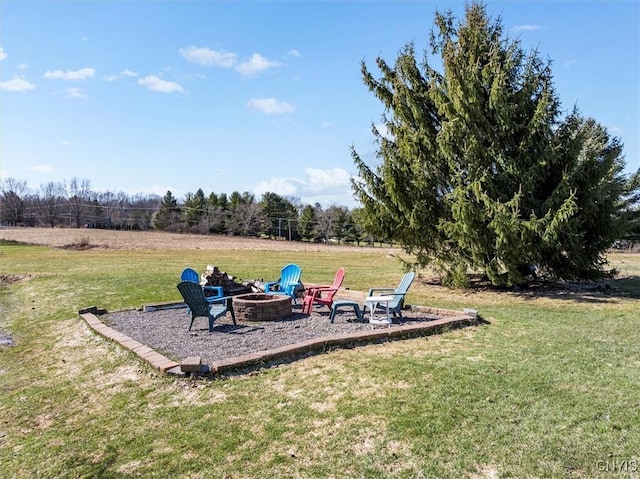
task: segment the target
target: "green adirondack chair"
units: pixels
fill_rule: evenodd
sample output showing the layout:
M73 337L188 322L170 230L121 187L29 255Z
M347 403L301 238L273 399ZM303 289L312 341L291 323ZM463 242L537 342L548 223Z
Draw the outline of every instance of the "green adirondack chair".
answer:
M233 307L233 302L232 297L220 297L213 300L206 297L201 286L197 283L189 281L182 281L177 286L191 313L191 322L189 328L191 331L195 318L200 317L204 317L208 318L208 328L211 333L213 330L215 320L229 312L232 318L233 324L237 324Z

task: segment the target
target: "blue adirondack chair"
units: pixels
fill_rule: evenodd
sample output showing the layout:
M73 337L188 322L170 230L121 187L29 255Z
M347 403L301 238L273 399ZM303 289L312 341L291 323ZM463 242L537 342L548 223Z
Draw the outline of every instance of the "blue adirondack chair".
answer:
M368 296L380 295L393 296L393 300L388 302L388 312L393 313L393 317L398 317L402 318L402 314L401 311L404 305L404 298L415 277L415 272L406 272L403 276L397 288L371 288L369 291ZM378 303L376 307L386 309L387 305ZM368 304L366 302L362 314L364 315Z
M264 288L264 292L268 294L285 294L291 297L294 303L297 304L296 297L296 290L300 287L302 287L301 278L301 268L296 264L288 264L282 268L280 279L276 281L265 283Z
M183 281L176 285L191 313L190 331L196 317L204 317L208 318L208 330L212 333L215 320L229 312L231 313L232 320L234 325L236 324L235 314L233 308L233 302L232 297L222 297L212 300L206 297L202 288L199 284L191 281Z
M205 295L209 301L215 300L220 298L224 295L222 286L202 286L203 290L205 291ZM193 282L200 285L200 278L198 274L194 269L190 268L185 268L181 274L181 281L186 281Z
M186 268L182 271L181 276L181 281L188 281L192 282L199 283L199 276L197 272L193 269L191 268Z

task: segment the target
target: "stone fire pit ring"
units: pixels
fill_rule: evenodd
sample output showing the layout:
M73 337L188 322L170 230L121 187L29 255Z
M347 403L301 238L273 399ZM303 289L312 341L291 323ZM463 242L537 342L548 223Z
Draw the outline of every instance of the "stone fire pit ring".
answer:
M252 293L239 295L233 297L233 307L237 321L273 321L287 318L292 315L292 302L290 297L286 295L273 295L261 293Z

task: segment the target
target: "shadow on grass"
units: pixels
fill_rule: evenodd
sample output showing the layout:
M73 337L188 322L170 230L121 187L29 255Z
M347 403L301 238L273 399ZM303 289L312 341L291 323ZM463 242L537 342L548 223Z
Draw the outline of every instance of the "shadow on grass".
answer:
M610 302L615 299L640 299L640 276L633 275L597 281L565 281L535 280L525 285L516 287L500 287L492 285L488 279L477 276L470 277L469 288L465 291L472 292L502 293L528 299L544 298L596 304ZM422 279L422 284L442 286L439 278Z
M512 292L526 299L545 298L586 303L605 303L609 302L613 299L640 299L640 276L629 276L621 278L605 280L598 282L536 282L518 290L512 290Z

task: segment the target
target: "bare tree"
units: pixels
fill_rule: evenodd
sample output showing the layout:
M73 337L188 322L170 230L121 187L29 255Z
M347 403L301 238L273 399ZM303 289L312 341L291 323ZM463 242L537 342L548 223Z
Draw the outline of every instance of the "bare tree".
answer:
M327 211L323 210L320 204L316 203L315 206L315 216L316 220L315 229L315 236L317 240L328 241L329 237L331 233L333 216Z
M20 181L13 178L5 178L0 184L0 217L2 222L6 222L11 226L17 226L23 219L25 204L25 197L29 192L26 181Z
M84 179L80 181L75 177L70 180L67 190L67 203L70 216L75 219L76 228L79 228L85 212L91 200L91 195L90 180Z
M51 227L55 227L62 213L65 202L65 189L63 183L50 182L40 185L39 194L36 198L36 202L38 215L41 222L47 224Z
M150 229L153 215L159 209L162 199L159 195L146 195L139 193L129 199L126 206L120 211L118 211L116 216L120 216L120 221L123 225L126 224L133 229L146 230Z
M234 235L251 236L257 235L266 219L259 204L254 202L252 203L244 203L240 204L234 208L228 221L228 231Z
M336 238L339 244L347 233L347 224L349 220L349 212L347 208L343 206L338 206L332 205L324 213L329 219L329 223L330 227L328 232L332 238Z
M126 207L128 200L127 195L123 192L114 193L113 191L106 191L98 194L98 200L102 208L102 212L105 223L105 226L108 230L112 228L114 220L123 220L123 215L119 213ZM119 222L122 226L122 221Z

